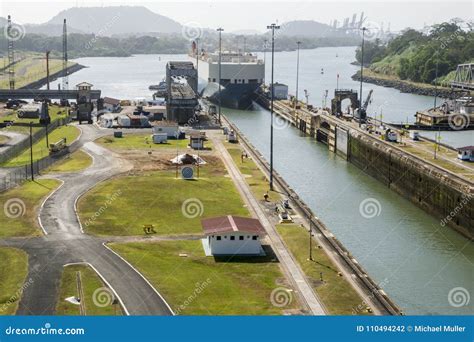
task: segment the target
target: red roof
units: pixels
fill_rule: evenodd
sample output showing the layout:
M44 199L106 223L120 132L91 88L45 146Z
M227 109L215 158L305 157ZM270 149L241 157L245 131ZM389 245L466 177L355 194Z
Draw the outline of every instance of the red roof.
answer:
M264 235L266 233L264 228L258 219L240 217L228 215L226 216L204 219L201 221L203 229L205 235L221 234L226 233L240 232L253 233L260 235Z

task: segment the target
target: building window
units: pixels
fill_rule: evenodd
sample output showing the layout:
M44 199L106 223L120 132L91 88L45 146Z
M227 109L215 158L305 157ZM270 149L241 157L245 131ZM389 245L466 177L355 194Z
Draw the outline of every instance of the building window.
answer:
M221 236L217 236L216 238L217 240L221 240Z
M258 236L252 236L253 241L254 240L257 240Z
M251 238L249 237L251 236L247 236L247 239Z
M235 240L235 236L230 236L230 240Z
M239 236L239 240L244 240L244 236Z

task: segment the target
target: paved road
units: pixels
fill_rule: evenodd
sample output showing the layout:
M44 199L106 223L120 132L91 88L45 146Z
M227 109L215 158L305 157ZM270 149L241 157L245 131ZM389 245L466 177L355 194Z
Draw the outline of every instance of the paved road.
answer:
M15 238L0 240L0 245L16 247L25 250L29 257L29 273L27 279L29 285L25 287L17 314L22 315L51 315L55 313L62 267L68 263L85 262L93 266L113 290L127 311L131 315L171 315L172 311L161 297L151 285L125 261L103 245L105 240L83 234L75 210L76 199L99 182L125 171L131 167L128 163L118 157L114 154L90 141L105 133L99 131L93 126L81 126L83 133L81 137L83 149L93 157L94 161L91 167L79 173L58 175L53 177L64 181L63 185L52 194L45 202L38 216L47 235L37 238L21 239Z
M27 135L2 129L0 132L0 135L8 137L8 142L7 140L4 144L0 144L0 154L4 153L6 151L15 145L23 140L27 139L28 137ZM0 168L0 179L6 176L10 173L11 170L7 168Z
M3 129L4 130L0 131L0 135L5 136L9 139L3 144L0 144L0 153L4 152L6 150L12 146L16 145L19 142L23 140L28 138L28 136L27 135Z
M265 229L271 242L272 247L278 258L293 284L311 311L312 315L326 315L325 311L321 302L313 290L301 269L288 251L276 230L253 195L244 177L239 171L232 158L224 146L220 138L213 136L212 140L215 147L220 153L228 171L237 188L242 195L249 208L260 221Z

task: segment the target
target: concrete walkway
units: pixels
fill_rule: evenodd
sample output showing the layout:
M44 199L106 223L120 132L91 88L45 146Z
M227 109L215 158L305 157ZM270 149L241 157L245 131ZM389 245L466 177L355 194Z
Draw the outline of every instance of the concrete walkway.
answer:
M258 202L252 193L245 179L235 164L232 158L223 144L222 140L215 136L212 136L213 143L216 149L220 154L228 171L238 190L241 194L249 209L264 227L271 242L272 247L276 254L280 262L294 286L301 296L313 315L326 315L325 311L321 302L307 280L303 272L287 249L278 233L266 215Z

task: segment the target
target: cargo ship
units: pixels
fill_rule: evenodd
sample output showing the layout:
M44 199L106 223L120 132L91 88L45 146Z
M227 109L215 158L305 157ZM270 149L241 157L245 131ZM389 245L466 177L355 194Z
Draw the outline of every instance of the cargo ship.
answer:
M221 56L221 105L225 107L239 109L247 109L251 106L257 90L264 81L265 66L262 60L258 59L255 54L238 52L222 51ZM204 50L196 51L196 46L193 41L191 57L195 60L198 59L198 69L199 77L205 81L205 85L200 95L214 103L219 103L219 53L208 53Z

